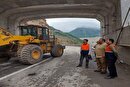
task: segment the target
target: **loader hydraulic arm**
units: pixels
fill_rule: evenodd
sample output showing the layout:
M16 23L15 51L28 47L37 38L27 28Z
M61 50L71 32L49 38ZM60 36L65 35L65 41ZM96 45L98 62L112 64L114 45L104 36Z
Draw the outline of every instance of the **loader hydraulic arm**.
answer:
M14 36L12 34L6 31L2 28L0 28L0 46L4 45L9 44L9 40Z
M13 43L14 42L19 42L19 44L27 44L31 42L31 40L32 42L34 37L30 35L24 36L20 36L14 35L8 32L1 28L0 29L0 46L8 45Z

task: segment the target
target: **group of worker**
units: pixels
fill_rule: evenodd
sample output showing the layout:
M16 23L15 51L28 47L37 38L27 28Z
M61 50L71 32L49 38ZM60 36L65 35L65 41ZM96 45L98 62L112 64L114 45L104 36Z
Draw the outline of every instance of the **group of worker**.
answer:
M102 74L107 74L107 68L109 72L109 74L104 78L108 79L112 79L116 77L117 77L117 73L115 64L118 57L118 54L115 46L114 41L113 39L109 39L107 38L106 40L102 38L100 38L97 42L97 43L93 48L96 59L97 67L96 71L95 69L94 72L100 72ZM90 45L88 43L88 39L84 39L83 42L82 46L81 44L81 48L80 55L81 53L80 57L80 61L78 66L76 67L81 67L83 63L84 57L86 60L86 68L88 68L88 64L89 64L90 57L87 56L91 55L90 50Z

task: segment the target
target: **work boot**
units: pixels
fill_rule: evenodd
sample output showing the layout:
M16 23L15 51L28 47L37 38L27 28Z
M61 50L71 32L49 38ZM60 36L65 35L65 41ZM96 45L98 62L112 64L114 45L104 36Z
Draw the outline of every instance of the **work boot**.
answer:
M101 74L106 74L108 72L104 71L101 71Z
M89 68L87 65L86 68Z
M105 79L114 79L116 77L108 76L110 77L105 77Z
M101 70L94 70L94 72L101 72Z
M82 67L82 65L78 65L77 67Z

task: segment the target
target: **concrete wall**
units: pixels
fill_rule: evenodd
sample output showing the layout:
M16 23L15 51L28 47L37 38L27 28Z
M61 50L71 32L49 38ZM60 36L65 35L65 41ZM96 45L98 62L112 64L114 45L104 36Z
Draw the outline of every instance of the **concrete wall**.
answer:
M120 59L124 61L124 63L128 64L129 66L130 64L130 26L128 26L124 28L119 41L118 46L118 50ZM115 39L115 42L117 38L120 31L120 30L117 31L110 34L112 35L107 35L107 37Z
M130 26L128 26L124 28L119 41L119 44L125 46L130 46Z
M130 65L130 25L129 27L130 23L130 13L129 11L128 17L125 23L124 28L119 41L119 55L122 60L126 63ZM121 22L123 23L128 10L130 7L130 0L120 0L121 2ZM118 33L117 34L118 36Z
M130 8L130 0L121 0L121 11L122 15L121 13L122 17L122 24L123 22L125 17L129 8ZM126 26L130 25L130 11L127 19L125 23L125 27Z
M130 65L130 26L128 26L124 28L122 33L121 36L120 40L119 41L120 46L119 49L120 58L126 63Z
M130 47L120 46L119 47L119 55L121 60L123 60L123 62L129 65L130 65Z
M129 7L130 7L130 0L120 0L116 6L116 10L114 14L116 18L114 19L115 23L115 24L113 24L113 26L111 22L112 22L114 21L110 20L112 18L108 16L109 18L108 17L109 23L110 24L108 25L112 25L111 27L109 26L108 27L106 30L107 37L115 39L115 41L116 41L120 31L122 23L123 22ZM121 35L120 39L118 43L118 50L120 59L124 61L124 63L128 64L129 66L130 64L130 28L129 24L130 20L130 12L129 14L127 20L125 24L125 26ZM115 29L114 26L114 25L115 25Z
M1 16L0 17L0 27L7 28L8 28L7 25L7 19Z

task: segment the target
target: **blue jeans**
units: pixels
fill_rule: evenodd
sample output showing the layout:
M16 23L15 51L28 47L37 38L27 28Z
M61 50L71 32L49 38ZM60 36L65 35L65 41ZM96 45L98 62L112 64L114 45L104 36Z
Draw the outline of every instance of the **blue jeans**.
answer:
M86 58L86 66L88 66L89 62L88 56L89 50L86 51L82 50L80 54L82 54L80 56L80 60L79 65L81 65L82 66L84 58Z

